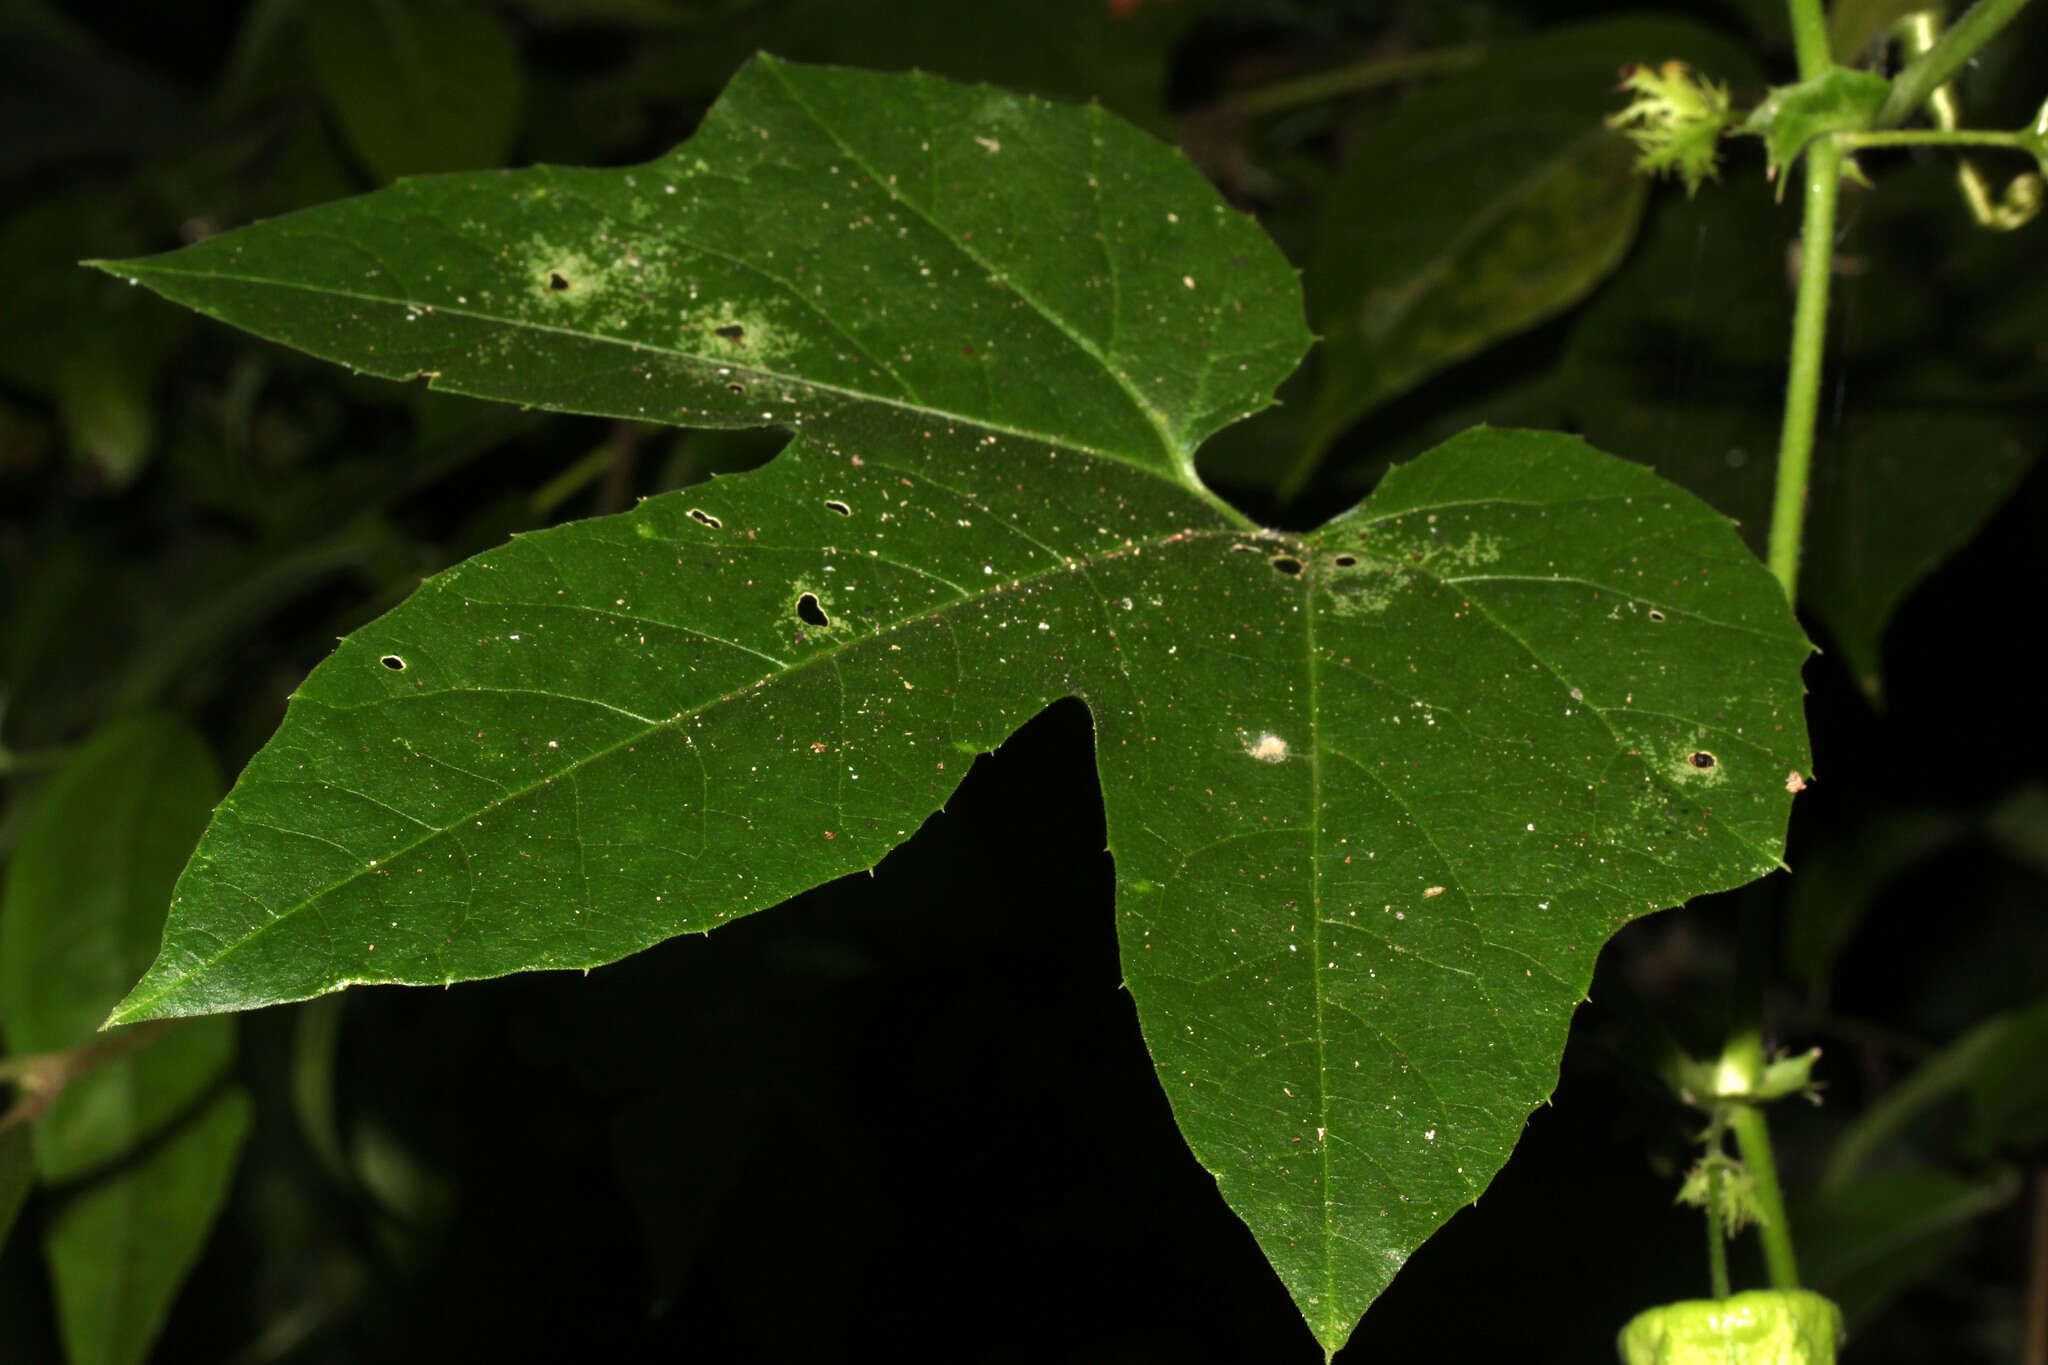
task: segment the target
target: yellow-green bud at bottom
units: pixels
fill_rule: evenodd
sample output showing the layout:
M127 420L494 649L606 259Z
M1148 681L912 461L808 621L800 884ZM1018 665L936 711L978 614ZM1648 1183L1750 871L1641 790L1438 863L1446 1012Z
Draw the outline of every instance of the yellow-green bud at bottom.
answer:
M1840 1310L1818 1293L1795 1291L1748 1291L1723 1300L1691 1300L1662 1305L1639 1314L1621 1332L1617 1345L1624 1365L1833 1365L1843 1332Z

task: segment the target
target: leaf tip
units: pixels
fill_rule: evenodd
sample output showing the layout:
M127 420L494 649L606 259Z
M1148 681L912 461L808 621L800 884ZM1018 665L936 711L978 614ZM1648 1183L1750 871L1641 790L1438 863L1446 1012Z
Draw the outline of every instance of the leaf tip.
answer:
M125 998L121 1003L117 1004L114 1008L98 1027L96 1031L103 1033L136 1021L137 1017L127 1012L125 1008L128 1002Z
M163 980L153 966L112 1009L98 1029L102 1032L123 1026L159 1019L165 1019L210 1012L202 1006L196 1007L182 1004L179 999L182 978Z

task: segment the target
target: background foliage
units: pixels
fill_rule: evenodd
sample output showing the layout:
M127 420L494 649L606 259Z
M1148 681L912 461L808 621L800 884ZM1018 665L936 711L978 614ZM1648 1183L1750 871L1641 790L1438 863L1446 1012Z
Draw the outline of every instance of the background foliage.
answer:
M0 942L0 1026L11 1054L62 1046L18 945L94 904L134 906L176 834L275 726L284 696L340 635L407 593L420 576L505 537L763 460L780 438L539 416L362 380L194 319L71 263L154 250L418 170L523 163L630 164L679 141L749 51L943 73L1103 103L1182 145L1302 263L1318 327L1339 341L1275 409L1203 451L1204 470L1256 515L1305 526L1355 499L1387 465L1476 420L1562 427L1662 470L1761 532L1790 304L1784 253L1796 230L1746 146L1697 198L1641 188L1588 126L1619 60L1688 56L1752 99L1789 68L1773 4L1687 5L1653 17L1565 4L1219 3L963 6L907 0L574 0L360 6L285 0L168 9L0 4L0 191L11 280L0 330L0 848L11 856ZM155 1315L66 1330L66 1246L133 1244L197 1256L162 1333L161 1359L425 1359L434 1356L827 1359L924 1348L977 1359L1270 1359L1304 1339L1294 1310L1175 1133L1119 983L1085 712L1062 705L975 769L947 810L878 872L581 979L527 976L440 992L365 991L250 1016L137 1081L121 1127L84 1132L70 1164L0 1132L0 1216L25 1199L0 1260L8 1358L137 1359ZM1358 1330L1353 1355L1598 1359L1632 1310L1703 1289L1696 1214L1668 1206L1691 1127L1635 1053L1643 1010L1709 1046L1741 916L1761 904L1786 925L1770 1023L1786 1046L1823 1045L1824 1107L1776 1114L1808 1278L1851 1312L1854 1360L2008 1358L2019 1329L2028 1213L2048 1131L2038 1058L2048 966L2048 748L2033 705L2026 585L2042 581L2048 274L2035 265L2041 229L1994 237L1969 226L1942 162L1867 158L1879 192L1851 198L1808 567L1816 785L1797 803L1788 877L1635 924L1606 950L1558 1092L1489 1193L1418 1254ZM2048 31L2038 7L1973 71L1963 97L1974 122L2011 127L2040 99ZM134 918L108 909L65 1003L116 994ZM1449 52L1433 73L1309 99L1291 77ZM153 1178L193 1205L167 1232L135 1192ZM1416 126L1461 128L1456 154L1417 155ZM246 1141L210 1240L204 1226L248 1115Z

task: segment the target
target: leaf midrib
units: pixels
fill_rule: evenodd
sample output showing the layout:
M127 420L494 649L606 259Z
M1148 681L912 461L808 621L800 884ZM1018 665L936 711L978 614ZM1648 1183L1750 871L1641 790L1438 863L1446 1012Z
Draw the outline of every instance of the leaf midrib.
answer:
M881 174L806 102L784 76L782 64L764 58L762 68L775 76L789 100L891 200L917 217L958 252L1036 312L1093 361L1118 385L1134 408L1156 434L1163 454L1185 484L1194 480L1192 454L1171 429L1164 414L1067 318L1018 284L1007 271L1000 270L936 220L924 208L904 197L889 177ZM1099 158L1102 143L1099 106L1089 106L1097 118L1090 123L1091 151ZM1121 286L1112 261L1111 274L1120 307ZM1098 227L1100 216L1100 201L1098 185Z
M376 860L381 864L406 855L461 825L583 770L594 763L713 708L752 695L782 677L836 661L844 652L873 642L906 625L948 615L993 595L1067 574L1085 575L1089 569L1139 553L1196 538L1238 538L1244 532L1228 526L1202 529L1160 530L1150 537L1126 540L1110 551L1063 557L1060 562L1042 571L1011 577L978 593L969 593L939 608L908 614L868 633L814 653L798 663L645 726L588 755L521 787L508 789L482 805L467 810L444 826L421 825L430 832ZM262 906L271 917L146 996L124 1001L109 1023L126 1022L159 1002L200 971L209 970L327 896L362 879L363 872L326 886L280 912ZM220 809L238 809L239 784ZM579 703L600 706L616 712L620 709L590 698L572 698ZM414 699L409 695L368 704L373 706ZM364 708L339 708L319 700L307 704L334 710Z
M556 335L577 341L606 345L711 369L731 371L843 398L853 403L876 404L944 422L1034 442L1068 452L1113 461L1199 495L1207 493L1206 486L1196 487L1165 477L1158 466L1127 453L1101 448L1065 436L1019 428L992 418L968 414L770 369L631 339L484 312L473 307L421 301L223 270L177 270L154 264L95 260L84 263L134 281L164 276L203 281L215 280L349 300L372 306L450 315L518 331ZM442 382L441 371L419 368L404 376L387 376L397 382L425 376L431 388L469 396L464 389ZM762 427L786 424L759 420L749 425ZM570 408L550 408L555 411L575 412Z

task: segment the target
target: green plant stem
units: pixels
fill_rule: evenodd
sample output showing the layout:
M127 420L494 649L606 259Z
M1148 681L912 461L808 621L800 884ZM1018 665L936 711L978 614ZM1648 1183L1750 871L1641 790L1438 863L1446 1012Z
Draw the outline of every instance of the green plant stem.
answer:
M1265 114L1379 87L1415 77L1462 69L1480 62L1485 50L1481 45L1467 45L1357 63L1257 88L1227 98L1221 106L1230 113Z
M1874 124L1880 128L1897 127L1914 114L1936 91L1945 84L2027 4L2029 0L1979 0L1939 37L1933 46L1902 69L1893 80L1891 91L1877 113Z
M1769 546L1769 566L1790 601L1796 602L1802 531L1819 399L1836 217L1843 152L1836 138L1816 138L1807 155L1802 248Z
M602 477L612 460L612 449L609 440L591 449L532 492L528 499L528 508L535 517L544 519L552 517L562 505Z
M0 1084L14 1084L23 1094L11 1107L0 1113L0 1132L41 1115L67 1085L91 1071L147 1047L182 1021L173 1019L149 1021L83 1045L61 1051L0 1058Z
M1788 1291L1799 1287L1792 1240L1763 1107L1751 1099L1761 1084L1767 1067L1762 1032L1764 986L1773 946L1775 921L1760 907L1753 905L1743 918L1734 1001L1736 1023L1727 1038L1715 1068L1715 1123L1734 1133L1739 1155L1750 1173L1760 1239L1772 1288Z
M1980 129L1960 129L1952 131L1921 129L1848 133L1839 135L1839 141L1845 152L1884 147L1909 146L1979 146L2014 150L2041 158L2048 158L2048 135L2029 128L2011 132Z
M1722 1183L1726 1178L1725 1172L1714 1168L1709 1175L1710 1186L1709 1201L1704 1211L1707 1230L1710 1279L1712 1297L1723 1301L1731 1296L1732 1288L1729 1273L1725 1237L1720 1210L1723 1206Z
M1754 1180L1754 1194L1760 1215L1758 1231L1772 1288L1789 1291L1800 1287L1795 1254L1763 1107L1743 1101L1730 1101L1727 1106L1729 1126L1736 1138L1739 1153Z
M1833 64L1829 42L1827 18L1821 0L1788 0L1788 10L1800 78L1804 80L1812 80L1824 74Z

